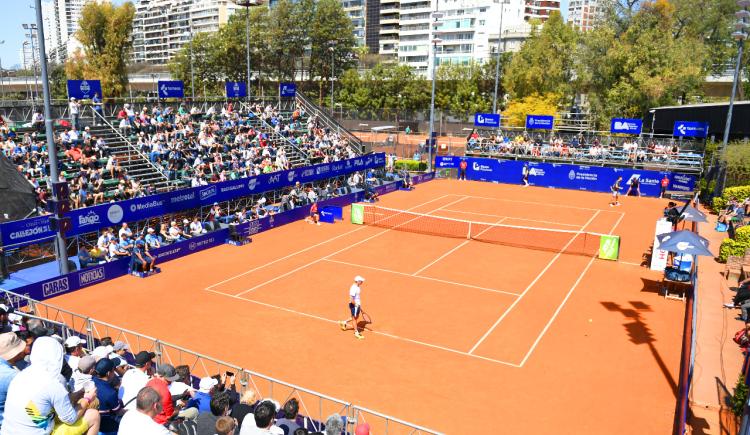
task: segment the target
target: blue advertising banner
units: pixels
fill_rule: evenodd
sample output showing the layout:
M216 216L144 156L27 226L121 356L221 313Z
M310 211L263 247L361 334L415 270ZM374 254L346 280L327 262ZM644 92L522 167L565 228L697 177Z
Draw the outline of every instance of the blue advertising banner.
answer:
M158 81L157 85L158 87L158 98L184 98L184 83L181 81Z
M226 82L225 85L227 98L243 98L247 96L247 87L246 83L240 82Z
M96 93L100 97L102 97L102 93L101 82L98 80L68 80L67 83L68 98L85 99L92 99Z
M660 182L666 174L670 181L669 190L692 192L697 182L696 175L659 171L564 164L481 158L464 158L468 161L467 179L514 184L521 184L523 167L528 165L529 184L539 186L601 192L607 192L617 177L622 176L625 190L634 177L640 181L640 191L643 196L660 196ZM462 158L447 156L437 156L436 168L457 168Z
M67 214L71 219L72 228L67 234L72 236L97 231L103 227L141 220L202 206L210 205L214 202L224 201L290 186L297 182L306 183L363 170L385 166L385 153L377 153L346 160L266 174L255 177L232 180L205 186L180 190L74 210ZM26 244L54 236L47 216L0 224L0 237L4 246Z
M89 267L85 269L17 288L11 291L40 301L78 290L82 288L122 276L127 274L130 262L129 258L114 261ZM164 246L150 251L158 264L185 256L200 251L224 244L229 236L229 229L222 229L201 236L195 237L185 241ZM303 219L309 215L310 205L269 216L241 225L243 234L250 236L262 232ZM319 202L320 207L343 207L364 199L364 191L359 191L349 194ZM374 190L381 194L391 192L398 189L400 181L396 181L377 186ZM434 177L434 172L413 177L414 183L429 181Z
M291 82L287 82L285 83L283 82L279 84L279 93L280 97L295 97L296 95L296 84Z
M706 138L708 135L708 131L709 125L705 122L681 121L676 121L674 125L673 136L678 137L691 137Z
M526 120L526 129L541 129L552 130L554 125L554 117L549 115L527 115Z
M478 127L500 127L500 114L484 113L475 113L474 125Z
M611 123L610 133L618 133L636 135L640 135L642 131L643 121L640 119L612 118Z

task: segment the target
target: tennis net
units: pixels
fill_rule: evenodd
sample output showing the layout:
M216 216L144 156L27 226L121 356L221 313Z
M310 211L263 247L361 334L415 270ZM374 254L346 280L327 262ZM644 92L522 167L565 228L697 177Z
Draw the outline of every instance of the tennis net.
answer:
M369 204L363 204L363 224L400 231L445 237L468 239L488 243L538 250L557 252L568 254L591 256L597 255L600 247L600 239L604 234L580 231L486 223L456 219L382 207Z

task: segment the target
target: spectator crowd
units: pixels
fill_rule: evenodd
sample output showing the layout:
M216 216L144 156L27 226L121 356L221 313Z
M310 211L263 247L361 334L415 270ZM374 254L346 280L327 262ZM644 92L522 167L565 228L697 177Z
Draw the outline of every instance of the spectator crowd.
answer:
M308 428L321 428L320 434L337 435L344 433L344 420L337 414L332 415L320 426L299 415L300 403L296 398L290 398L282 405L272 399L258 397L255 390L237 391L235 373L227 372L215 376L195 378L187 365L157 364L155 353L147 351L132 353L128 344L105 337L89 352L86 341L75 334L64 340L40 320L17 313L0 304L0 397L0 435L86 434L91 435L216 435L301 435L311 433ZM371 431L366 423L353 428L356 435L368 435Z
M636 137L599 137L589 138L583 134L572 135L565 138L561 135L555 134L547 138L538 133L534 135L527 131L519 132L504 132L500 130L492 134L473 130L467 138L467 152L474 153L544 157L601 160L611 159L632 163L655 162L667 162L680 159L682 152L677 142L651 138L640 143Z
M128 103L117 111L113 125L132 146L131 152L139 154L175 186L200 186L223 181L289 169L300 165L333 162L358 156L356 148L336 132L324 126L317 116L308 116L302 106L286 112L270 105L254 104L241 111L230 101L218 111L212 106L202 114L197 106L189 108L183 104L176 107L157 105L136 107ZM156 193L154 183L142 183L125 168L129 153L114 151L105 138L92 133L90 125L81 129L80 104L71 99L71 123L66 122L55 134L60 169L59 180L69 182L72 206L78 208L143 196ZM49 175L49 155L42 129L45 118L36 110L29 129L18 131L0 119L0 150L18 169L34 187L42 211L50 195L47 183Z

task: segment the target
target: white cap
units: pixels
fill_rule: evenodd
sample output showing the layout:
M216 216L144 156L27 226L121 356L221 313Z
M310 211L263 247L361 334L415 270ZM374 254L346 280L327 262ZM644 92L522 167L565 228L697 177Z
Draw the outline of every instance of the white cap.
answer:
M99 346L94 349L91 354L97 361L100 359L104 358L108 358L109 356L113 351L113 346L109 345L107 346Z
M79 336L75 335L68 337L65 341L65 347L72 348L83 344L84 342Z
M205 378L201 378L199 385L199 390L203 392L208 392L212 389L211 388L217 385L218 385L218 381L214 378L210 377L203 377Z
M354 278L355 283L356 282L365 282L365 279L359 275Z

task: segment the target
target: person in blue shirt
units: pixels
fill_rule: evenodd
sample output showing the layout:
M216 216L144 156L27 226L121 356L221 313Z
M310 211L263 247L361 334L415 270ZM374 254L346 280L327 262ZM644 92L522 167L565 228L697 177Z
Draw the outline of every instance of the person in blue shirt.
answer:
M155 232L154 228L148 228L147 230L147 234L145 237L145 241L149 248L157 248L161 247L161 241L159 236L155 234Z
M7 394L11 382L19 372L13 365L24 359L25 354L26 342L22 340L13 332L0 334L0 425L2 425Z
M191 408L197 408L200 413L207 412L211 412L210 405L211 398L215 391L218 384L218 380L212 377L205 377L200 380L199 386L199 390L195 392L193 398L189 400L184 409Z
M94 375L92 379L96 387L97 397L99 404L100 422L99 435L114 435L118 432L119 426L120 418L124 411L124 406L118 396L118 391L112 386L112 382L115 376L114 369L121 361L117 358L102 358L96 364L94 370Z
M102 109L102 101L98 93L95 93L92 99L93 107L94 111L100 116L103 116ZM95 125L100 125L100 122L98 117L96 118L95 119Z

